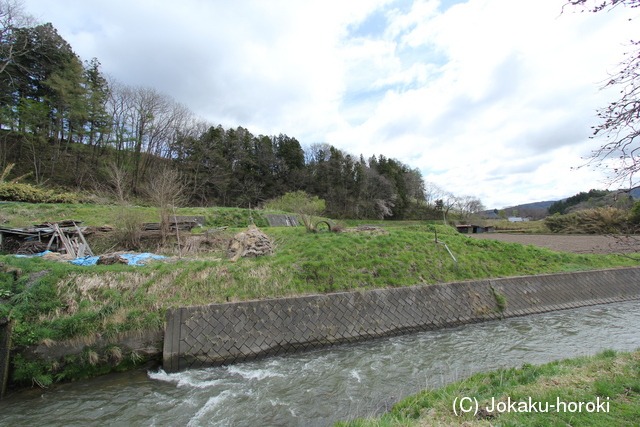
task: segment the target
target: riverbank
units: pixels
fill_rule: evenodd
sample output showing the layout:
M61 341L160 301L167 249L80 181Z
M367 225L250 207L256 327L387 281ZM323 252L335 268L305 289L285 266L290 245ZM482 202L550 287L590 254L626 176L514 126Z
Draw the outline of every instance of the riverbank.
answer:
M48 426L87 425L182 425L251 427L266 425L294 427L325 427L342 420L379 416L389 411L395 403L426 388L436 388L468 377L474 374L502 368L522 367L523 362L538 365L562 359L593 355L608 349L627 352L640 348L640 307L636 301L627 301L486 322L339 346L309 352L269 358L233 365L191 370L173 374L156 369L129 371L71 383L58 384L43 390L36 387L9 395L0 405L3 422L8 425L38 425L45 419Z
M640 380L637 375L640 368L640 351L623 353L607 350L593 357L582 357L535 366L527 364L518 369L512 368L477 374L468 378L440 388L425 391L406 398L394 406L392 410L380 417L335 423L335 427L450 426L530 426L553 425L592 426L627 426L636 425L640 412Z
M232 262L225 257L225 241L240 229L229 229L216 238L206 252L154 262L140 267L121 265L83 267L37 258L0 257L4 264L0 276L0 317L10 317L14 322L14 356L12 381L15 386L44 385L93 376L116 369L126 369L144 361L145 354L118 344L122 334L164 330L166 312L169 308L317 294L403 287L419 285L535 274L580 271L636 265L635 261L613 255L580 255L561 253L538 247L474 239L458 234L454 228L426 223L403 225L388 222L376 232L326 233L310 234L299 228L262 228L273 244L275 254L269 256ZM51 361L25 357L25 349L32 347L50 348L70 341L85 345L74 357ZM216 223L211 213L202 211L209 225ZM104 338L112 342L104 346L95 345ZM10 208L19 210L27 208L21 205ZM225 214L236 213L224 209Z

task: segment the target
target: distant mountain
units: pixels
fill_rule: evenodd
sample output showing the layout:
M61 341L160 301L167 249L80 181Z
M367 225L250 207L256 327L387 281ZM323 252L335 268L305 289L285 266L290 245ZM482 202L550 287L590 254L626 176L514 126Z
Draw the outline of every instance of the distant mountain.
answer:
M504 212L504 217L510 216L529 217L535 220L542 219L548 215L548 208L556 201L542 201L540 202L533 202L505 208L499 210ZM498 218L499 216L492 210L488 210L482 213L482 216L489 218Z
M557 201L542 201L540 202L536 202L518 205L516 206L505 208L505 210L508 209L548 209L552 204L556 202Z
M513 216L526 217L536 220L546 217L549 213L548 208L555 202L551 201L525 203L521 205L513 206L499 210L502 214L503 217ZM483 212L482 216L489 218L500 218L492 209L487 211Z
M505 216L511 216L530 217L534 219L541 219L548 215L548 210L555 202L566 202L568 198L564 198L557 201L544 201L528 203L504 208L499 210L504 211ZM612 191L609 195L592 199L587 202L583 202L576 205L570 209L572 211L597 207L619 205L621 208L624 203L616 200L621 198L619 195L615 197L617 192ZM493 209L482 212L482 216L488 218L498 218ZM640 187L630 192L634 199L640 199Z

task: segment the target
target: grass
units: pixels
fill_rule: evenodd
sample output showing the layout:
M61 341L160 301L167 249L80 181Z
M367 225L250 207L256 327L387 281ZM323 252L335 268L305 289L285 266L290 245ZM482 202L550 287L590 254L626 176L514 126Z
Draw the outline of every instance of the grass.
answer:
M161 330L167 307L186 306L323 293L409 286L457 281L638 265L633 260L612 255L581 255L561 253L538 247L469 238L456 232L453 228L427 222L393 223L385 221L385 233L306 233L303 228L262 228L274 245L275 255L231 262L224 256L226 239L241 229L229 229L210 253L168 262L156 262L140 267L121 265L84 267L36 258L0 257L4 270L0 269L0 297L7 302L0 305L0 317L10 316L15 322L13 340L17 348L45 342L92 337L99 333L110 338L131 330ZM0 204L0 214L12 224L20 219L33 223L69 218L85 220L87 224L102 225L112 208L92 205L33 205L15 204ZM178 214L205 215L208 226L248 223L249 212L238 209L199 208L179 210ZM439 241L445 242L458 261L454 262L443 245L433 242L437 230ZM30 276L43 270L48 272L37 280L30 280ZM152 208L135 208L152 216Z
M122 207L113 205L79 204L44 204L22 203L0 203L0 221L4 226L15 227L25 227L37 224L68 219L83 221L83 225L92 225L97 226L118 224L118 217L122 211ZM218 227L222 226L245 227L249 224L249 215L253 217L255 224L260 227L268 226L268 222L261 211L250 211L246 209L232 208L177 208L175 211L176 215L197 215L204 216L206 221L206 227ZM138 213L142 222L159 222L158 210L154 207L132 206L127 208L132 211Z
M525 365L518 369L504 369L474 375L468 378L437 389L427 390L406 398L394 406L391 411L378 418L354 420L336 423L336 427L449 426L605 426L635 426L640 415L640 352L623 353L607 350L594 357L586 357L549 363L541 366ZM527 411L490 411L496 401L501 408L510 402L518 402L512 408L526 409ZM567 405L557 411L553 409L559 401L568 404L572 402L583 403L582 410L578 407ZM466 398L464 408L471 407L472 411L463 415L459 409L461 400ZM478 401L479 412L475 413L475 408L465 404ZM536 404L538 412L530 411L529 399ZM602 410L596 411L598 402ZM527 407L519 403L526 402Z
M547 249L488 240L471 239L443 226L426 225L391 229L385 234L349 233L307 233L301 228L264 228L275 247L275 255L229 262L220 252L208 256L138 267L120 265L83 267L35 258L0 257L0 261L22 272L18 280L13 274L0 274L0 288L10 296L9 304L0 305L0 315L9 313L17 322L14 341L27 345L47 339L56 341L98 333L110 335L130 330L162 328L166 307L205 304L321 293L407 286L489 278L635 265L634 261L610 255L579 255L554 252ZM30 274L49 269L49 273L29 288L24 288ZM445 242L459 261L456 265L443 246L433 242L435 228L440 240Z
M543 221L533 221L511 222L505 219L499 220L486 220L487 225L492 225L495 227L495 231L500 232L521 232L529 234L546 234L551 233Z

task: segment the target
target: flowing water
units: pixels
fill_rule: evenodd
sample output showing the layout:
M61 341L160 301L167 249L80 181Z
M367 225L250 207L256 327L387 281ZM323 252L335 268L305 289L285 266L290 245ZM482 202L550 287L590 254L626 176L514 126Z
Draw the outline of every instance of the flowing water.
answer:
M58 426L327 426L338 420L378 414L389 409L394 402L427 387L434 387L463 378L473 373L503 367L517 367L525 363L540 364L559 359L595 354L605 349L631 351L640 348L640 301L628 301L470 325L330 348L307 353L273 358L230 366L202 369L173 374L137 371L68 384L44 391L36 390L15 394L0 402L0 425L23 426L43 425Z

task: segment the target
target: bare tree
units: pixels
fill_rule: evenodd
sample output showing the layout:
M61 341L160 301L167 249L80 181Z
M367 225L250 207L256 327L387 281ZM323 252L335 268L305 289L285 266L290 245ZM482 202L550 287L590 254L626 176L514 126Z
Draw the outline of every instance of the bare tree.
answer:
M107 174L108 180L112 187L112 190L120 205L124 205L129 195L130 189L130 174L127 170L113 162L108 165Z
M486 209L478 197L472 196L467 195L456 198L455 203L458 210L463 220L469 220L473 216Z
M185 106L177 102L167 95L159 92L152 88L139 86L133 87L120 84L116 82L110 82L110 97L108 101L108 112L113 118L113 124L110 139L118 151L117 158L118 165L129 163L132 170L132 180L133 192L138 190L146 175L153 167L155 161L159 158L169 158L175 151L176 142L181 134L186 133L195 120L192 112Z
M435 203L436 209L442 212L444 225L447 225L447 216L451 210L455 208L458 203L458 199L453 193L449 192L445 192L439 196Z
M436 201L443 197L443 195L447 194L447 191L445 190L437 184L432 182L424 182L424 193L425 201L428 206L435 207Z
M609 77L603 87L617 87L620 93L620 99L597 111L601 121L599 125L594 128L594 136L603 136L605 142L601 147L593 151L586 165L593 165L604 169L609 173L609 185L616 184L623 187L634 188L640 186L634 176L640 169L640 147L638 143L640 134L640 41L630 41L632 47L631 51L626 53L626 57L622 62L618 71ZM598 12L611 9L621 5L636 8L640 7L640 0L599 0L595 2L588 0L570 0L564 5L578 6L591 12Z
M179 172L164 165L154 174L147 184L146 189L146 193L158 210L160 218L160 224L162 243L164 245L169 234L170 222L170 216L172 209L184 203L185 187Z
M34 18L24 12L23 0L0 0L0 75L6 72L8 65L13 62L15 58L28 54L30 50L27 39L18 40L15 30L21 27L32 27L35 23ZM2 76L2 78L7 78L7 76Z

